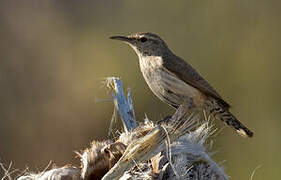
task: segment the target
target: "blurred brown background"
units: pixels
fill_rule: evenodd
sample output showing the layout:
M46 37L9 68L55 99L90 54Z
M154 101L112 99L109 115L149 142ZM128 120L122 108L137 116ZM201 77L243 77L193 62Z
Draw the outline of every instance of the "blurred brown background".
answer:
M151 92L145 83L138 68L137 57L131 49L125 45L108 39L109 36L141 31L151 31L160 34L174 52L189 61L217 90L223 97L233 105L232 111L256 133L253 139L243 139L227 127L215 140L214 149L218 153L213 156L219 163L225 161L223 165L231 179L248 179L255 168L260 165L253 180L281 179L281 139L281 123L280 119L281 101L281 73L280 69L281 65L281 20L280 1L245 0L177 1L157 1L145 0L139 1L125 0L83 1L69 0L21 1L1 0L0 5L0 147L0 160L6 164L12 161L14 168L24 169L27 165L31 170L43 170L51 159L58 165L69 163L79 164L72 151L86 147L92 139L100 140L106 138L113 108L112 103L95 103L95 97L104 98L109 97L101 87L102 78L113 75L121 77L127 87L131 87L137 118L142 121L145 112L153 121L173 112L171 108L159 101ZM221 122L216 121L219 127Z

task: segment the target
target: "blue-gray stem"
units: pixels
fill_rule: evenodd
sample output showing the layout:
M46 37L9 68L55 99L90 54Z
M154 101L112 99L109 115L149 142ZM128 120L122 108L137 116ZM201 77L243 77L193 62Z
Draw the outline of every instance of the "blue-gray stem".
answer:
M109 84L110 84L114 91L113 96L114 101L115 105L119 112L122 122L124 126L125 131L131 131L137 127L137 125L131 97L131 91L129 88L127 99L124 93L122 81L119 78L115 77L111 77L107 79Z

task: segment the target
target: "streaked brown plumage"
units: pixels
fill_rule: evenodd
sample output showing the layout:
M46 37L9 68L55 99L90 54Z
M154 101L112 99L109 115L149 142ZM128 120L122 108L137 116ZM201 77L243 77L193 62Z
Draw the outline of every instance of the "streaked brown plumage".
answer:
M216 118L221 120L231 127L235 129L240 135L245 136L252 137L253 133L246 127L233 115L229 112L230 105L209 85L207 81L203 79L195 69L181 58L177 56L169 49L167 45L158 35L150 33L137 33L127 36L114 36L110 38L123 41L129 44L136 52L139 58L139 63L141 71L149 87L158 98L176 108L180 105L184 104L191 108L195 108L204 109L213 114Z

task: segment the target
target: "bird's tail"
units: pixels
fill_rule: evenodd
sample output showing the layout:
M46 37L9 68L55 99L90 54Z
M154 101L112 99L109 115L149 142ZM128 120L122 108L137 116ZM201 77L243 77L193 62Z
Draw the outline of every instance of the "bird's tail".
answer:
M228 108L222 108L220 104L212 102L212 106L208 106L209 112L215 116L216 118L221 120L227 124L227 125L231 127L240 135L244 137L252 137L254 133L245 126L230 112Z

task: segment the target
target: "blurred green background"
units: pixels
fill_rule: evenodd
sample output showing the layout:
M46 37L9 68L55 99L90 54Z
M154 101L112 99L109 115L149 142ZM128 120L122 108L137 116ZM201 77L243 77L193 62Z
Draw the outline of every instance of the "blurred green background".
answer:
M120 76L127 87L132 87L134 105L137 118L143 120L145 112L151 120L157 120L174 111L155 97L146 84L138 68L138 59L132 49L119 42L110 40L109 36L141 31L149 31L158 33L175 53L187 60L200 72L233 107L232 111L255 132L254 139L245 139L237 135L230 128L225 128L215 139L214 149L217 153L213 157L224 166L227 173L232 179L248 179L255 168L261 165L255 174L254 180L281 179L281 139L281 123L280 119L281 101L281 49L281 10L281 1L244 0L176 1L167 0L159 1L144 0L140 1L92 0L83 1L71 0L20 1L0 0L0 150L0 160L6 164L12 161L14 168L23 169L27 166L32 170L43 170L51 159L59 166L68 163L79 164L78 159L74 159L73 151L87 147L90 141L94 139L101 140L106 138L113 109L112 103L95 103L95 98L105 98L109 97L101 87L101 79L108 76ZM216 121L220 128L222 122Z

